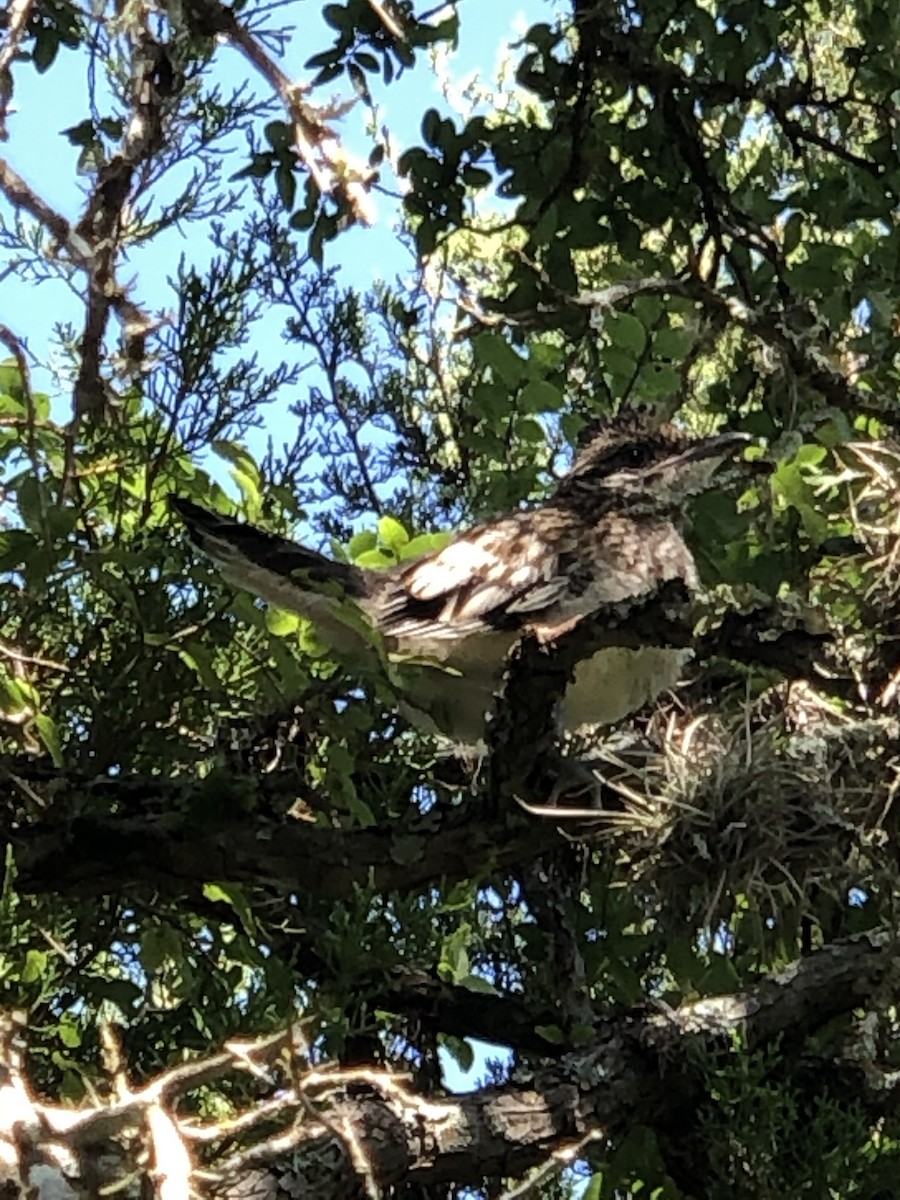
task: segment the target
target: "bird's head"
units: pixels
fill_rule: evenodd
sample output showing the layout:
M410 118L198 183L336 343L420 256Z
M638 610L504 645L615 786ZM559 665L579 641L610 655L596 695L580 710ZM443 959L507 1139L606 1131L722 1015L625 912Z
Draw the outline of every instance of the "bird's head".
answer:
M587 430L573 464L557 489L557 498L578 505L619 506L630 510L669 511L710 487L717 470L726 460L753 441L749 434L729 432L703 438L693 438L670 425L651 426L638 416L595 425Z

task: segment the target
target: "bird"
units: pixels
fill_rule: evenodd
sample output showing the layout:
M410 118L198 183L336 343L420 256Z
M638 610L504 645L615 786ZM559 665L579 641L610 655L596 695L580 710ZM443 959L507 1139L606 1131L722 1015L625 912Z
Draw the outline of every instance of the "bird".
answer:
M307 547L206 508L183 496L170 498L194 545L210 558L226 581L274 605L311 619L337 659L357 667L386 669L398 695L398 709L414 725L464 748L483 745L486 718L493 710L511 649L528 634L548 644L605 606L646 600L667 581L681 581L690 592L699 586L696 563L681 531L684 502L712 485L718 468L753 439L744 433L726 432L697 440L671 424L651 426L642 411L589 425L572 464L543 503L493 517L455 535L442 549L383 569L363 568L327 557ZM558 714L562 730L579 733L616 723L675 685L691 652L656 645L637 649L609 647L578 664Z

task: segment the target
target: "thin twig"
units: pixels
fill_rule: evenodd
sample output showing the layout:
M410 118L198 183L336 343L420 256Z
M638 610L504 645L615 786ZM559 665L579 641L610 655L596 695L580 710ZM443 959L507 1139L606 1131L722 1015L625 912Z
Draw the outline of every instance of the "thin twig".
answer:
M25 211L48 231L76 267L89 273L94 269L93 252L89 242L74 229L68 220L44 201L10 165L5 159L0 158L0 190L15 209ZM123 326L126 336L146 335L159 326L160 321L152 318L126 296L124 288L113 286L109 297L112 307Z
M35 655L29 655L22 652L0 638L0 654L13 661L24 664L32 665L68 674L69 667L65 664Z
M325 119L343 115L351 105L329 110L312 106L304 98L310 89L309 85L290 79L246 27L240 24L231 11L220 5L222 35L249 60L281 99L292 125L296 151L323 195L335 195L343 199L356 220L367 226L374 223L375 213L369 193L369 187L375 173L368 165L351 157Z
M606 1136L602 1131L592 1130L576 1142L553 1151L544 1163L540 1164L529 1176L500 1195L497 1200L520 1200L534 1193L544 1183L570 1166L580 1158L588 1145L595 1142L604 1140Z

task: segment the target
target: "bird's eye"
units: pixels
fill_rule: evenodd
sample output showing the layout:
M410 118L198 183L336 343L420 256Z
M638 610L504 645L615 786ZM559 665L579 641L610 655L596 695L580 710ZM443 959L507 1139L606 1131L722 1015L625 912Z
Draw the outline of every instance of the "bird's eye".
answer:
M646 453L645 449L636 445L625 447L623 454L624 459L627 465L632 466L642 466L646 459Z

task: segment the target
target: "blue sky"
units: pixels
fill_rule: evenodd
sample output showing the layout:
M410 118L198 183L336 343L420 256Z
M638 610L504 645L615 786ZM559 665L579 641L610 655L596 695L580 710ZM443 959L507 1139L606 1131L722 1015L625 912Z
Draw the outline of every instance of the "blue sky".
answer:
M22 64L15 72L14 114L9 122L10 138L2 150L4 157L38 194L65 217L76 221L84 205L76 167L79 152L60 132L89 117L86 55L63 48L45 76ZM515 4L461 0L459 46L446 63L445 73L458 85L475 71L486 81L493 80L503 49L535 21L553 18L549 0L516 0ZM378 223L370 229L352 229L326 247L326 266L340 266L342 285L365 289L378 278L391 279L408 271L410 265L393 232L398 209L388 196L377 195ZM82 302L63 281L28 282L7 276L0 289L0 318L24 338L37 358L44 359L54 323L70 321L77 328L82 316ZM181 253L200 261L212 251L201 223L170 231L153 241L151 248L133 250L122 278L135 280L134 297L147 309L160 312L171 310L175 299L168 280ZM429 106L450 111L424 53L419 50L416 66L386 87L370 76L380 123L387 126L400 149L420 142L420 117ZM296 33L281 65L289 76L302 79L312 74L303 69L308 57L327 48L334 34L321 22L319 1L299 0L293 8L272 14L275 25L302 9L302 38ZM248 79L255 95L268 98L269 89L237 51L225 46L218 51L213 78L227 88ZM364 130L369 114L360 102L336 125L340 136L350 148L365 156L371 147ZM253 347L265 362L284 358L280 318L264 330L255 329ZM320 102L352 96L348 83L340 78L313 95ZM244 141L235 137L224 173L226 177L247 163ZM0 196L0 222L9 222L10 208ZM35 381L48 390L49 378L39 370Z

